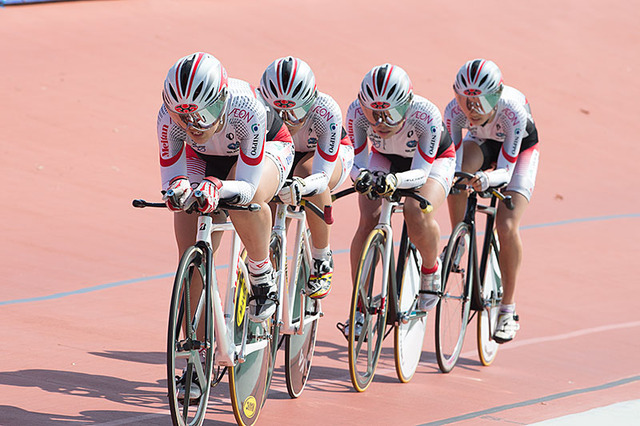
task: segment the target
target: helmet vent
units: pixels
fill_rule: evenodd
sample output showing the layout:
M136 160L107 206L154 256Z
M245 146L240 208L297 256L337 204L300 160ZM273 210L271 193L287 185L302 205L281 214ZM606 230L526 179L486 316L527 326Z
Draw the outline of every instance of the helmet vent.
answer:
M372 100L374 97L374 96L369 86L367 85L366 87L367 93Z
M388 68L389 67L385 66L383 68L382 66L376 76L376 80L377 92L382 93L384 85L385 78L387 74L387 70Z
M302 88L302 82L300 82L295 88L291 96L294 97L299 93Z
M179 102L178 98L172 86L170 84L169 86L169 90L171 95L176 102Z
M396 85L394 84L391 88L388 93L388 97L391 97L394 93L396 89Z
M269 88L273 94L276 98L278 97L278 93L276 88L274 84L270 80L269 84Z
M488 77L488 75L485 75L478 84L478 86L482 86L487 79Z
M204 82L201 82L197 87L193 94L193 99L197 99L201 91L202 91Z

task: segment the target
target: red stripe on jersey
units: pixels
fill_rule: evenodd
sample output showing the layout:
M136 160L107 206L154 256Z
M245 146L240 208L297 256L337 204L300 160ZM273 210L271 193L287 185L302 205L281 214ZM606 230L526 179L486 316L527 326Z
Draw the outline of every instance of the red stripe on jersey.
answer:
M436 157L429 157L421 148L419 144L418 145L418 151L422 158L426 160L429 164L432 164L435 158Z
M366 145L366 142L361 145L362 146L356 147L355 146L354 153L356 155L363 151Z
M184 149L185 145L183 144L182 148L180 150L177 154L170 158L165 159L165 158L160 157L160 165L163 167L168 167L174 165L180 158Z
M288 129L284 123L283 123L280 128L274 139L274 141L278 141L286 143L290 143L293 144L292 136L291 135Z
M505 150L504 145L503 143L502 149L502 153L505 158L511 163L515 163L518 157L517 155L514 157L510 156Z
M323 159L327 161L332 163L336 161L339 151L338 149L334 155L332 155L332 156L322 151L318 145L318 152Z
M456 154L455 152L455 148L453 144L451 144L442 154L437 156L438 159L443 158L455 158Z
M343 145L347 145L351 146L353 145L349 137L347 136L345 136L345 137L341 139L340 144Z
M265 144L263 141L262 148L262 149L260 153L257 158L252 158L248 156L241 150L240 151L240 155L242 159L243 162L250 166L255 166L259 165L262 161L264 153L264 150Z

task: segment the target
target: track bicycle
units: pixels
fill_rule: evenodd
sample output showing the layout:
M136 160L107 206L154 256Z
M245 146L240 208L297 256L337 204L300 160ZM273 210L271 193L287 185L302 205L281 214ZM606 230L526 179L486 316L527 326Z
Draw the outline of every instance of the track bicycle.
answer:
M507 208L513 209L511 197L500 192L498 188L490 188L480 194L460 181L471 179L474 175L463 172L456 172L457 180L452 187L452 192L469 191L464 219L454 227L443 253L440 300L436 308L436 358L441 371L446 374L453 369L461 353L467 326L477 313L477 341L478 353L482 364L486 366L492 363L497 353L498 344L492 338L497 323L502 295L501 275L499 263L499 240L494 228L498 201L504 202ZM480 255L478 258L478 236L476 226L476 213L484 213L486 217ZM478 198L490 198L489 205L479 204Z
M330 225L333 221L331 206L326 206L323 211L309 201L303 199L298 207L293 207L283 203L275 196L274 201L276 205L270 250L280 297L275 316L280 332L284 339L285 351L285 374L287 389L290 397L295 398L300 396L305 386L310 372L318 328L318 321L323 315L320 300L311 298L306 295L306 285L310 277L312 261L311 252L311 237L306 218L307 209ZM294 223L292 247L288 247L287 230ZM345 190L331 196L333 201L354 191L349 190ZM287 263L287 257L292 259L291 263Z
M211 214L199 213L196 242L183 253L175 276L170 307L167 346L167 374L169 403L173 425L199 426L204 422L211 387L217 385L228 370L231 402L237 423L241 425L251 425L255 423L265 402L273 368L273 359L277 347L273 335L278 336L278 324L270 319L261 323L252 322L248 317L248 302L250 293L247 267L241 252L241 241L231 222L215 223ZM212 245L212 233L219 233L231 232L231 244L228 279L225 297L221 297ZM241 206L228 204L221 200L217 212L234 209L255 211L261 207L256 204ZM133 200L134 207L166 207L165 203L149 203L143 200ZM191 387L194 383L200 387L201 396L193 401L190 397ZM177 383L180 372L185 391L183 399L179 401ZM193 304L191 294L198 291L197 303Z
M394 329L394 355L397 376L401 382L408 382L414 374L420 359L425 332L427 313L417 309L419 298L421 257L415 246L410 242L405 223L403 227L397 264L394 258L394 246L391 219L393 213L402 212L403 205L400 201L404 196L416 199L424 212L432 212L432 206L427 200L412 190L398 189L388 197L381 197L382 205L379 221L365 241L357 270L350 306L348 341L349 367L352 384L357 391L362 392L367 389L374 377L384 338ZM356 335L356 325L360 321L362 325L360 332ZM338 328L344 333L345 325L339 323Z

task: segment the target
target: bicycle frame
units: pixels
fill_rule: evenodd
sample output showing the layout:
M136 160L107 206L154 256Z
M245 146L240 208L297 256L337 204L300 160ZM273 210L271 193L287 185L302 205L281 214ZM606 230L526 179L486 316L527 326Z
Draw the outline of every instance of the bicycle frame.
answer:
M279 293L283 309L279 310L277 320L280 325L280 334L303 334L304 325L317 320L321 315L321 309L313 316L305 317L305 294L295 294L296 282L296 274L303 260L299 255L303 246L303 252L309 265L311 260L310 256L311 250L310 242L306 230L306 213L303 206L297 210L290 210L286 204L277 203L274 224L272 233L280 239L282 246L278 261L280 266L277 277ZM287 218L296 221L294 248L294 261L291 268L286 268L287 254ZM296 297L300 297L300 307L299 318L303 319L303 323L293 321L294 312L292 311ZM289 276L285 276L288 270Z

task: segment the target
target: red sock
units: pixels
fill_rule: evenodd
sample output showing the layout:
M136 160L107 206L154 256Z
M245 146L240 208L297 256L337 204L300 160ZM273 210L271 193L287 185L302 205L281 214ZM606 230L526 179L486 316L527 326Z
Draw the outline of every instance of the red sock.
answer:
M436 260L436 264L431 268L426 268L423 264L421 267L421 272L424 274L432 274L436 272L438 268L438 264Z

